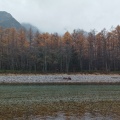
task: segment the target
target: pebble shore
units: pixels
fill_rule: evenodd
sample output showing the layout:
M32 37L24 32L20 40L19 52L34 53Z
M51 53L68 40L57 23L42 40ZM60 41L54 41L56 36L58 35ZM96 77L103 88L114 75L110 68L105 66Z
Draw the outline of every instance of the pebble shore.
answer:
M0 75L0 84L3 83L77 83L75 84L80 83L120 83L120 75L106 75L102 74L98 75L88 74L77 74L73 75L75 74L69 75L65 74L61 74L45 75L18 75L12 74L9 74L5 75Z

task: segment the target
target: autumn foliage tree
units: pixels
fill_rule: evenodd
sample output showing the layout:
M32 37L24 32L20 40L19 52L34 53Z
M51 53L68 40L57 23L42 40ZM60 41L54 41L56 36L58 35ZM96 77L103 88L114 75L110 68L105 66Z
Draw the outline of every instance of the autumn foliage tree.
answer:
M25 72L23 71L34 72L45 72L43 73L52 72L58 72L62 73L89 71L120 71L120 25L108 32L105 28L97 34L94 29L88 33L87 33L82 30L75 30L71 33L67 31L63 35L59 35L58 33L51 34L47 33L38 33L40 32L33 33L31 29L27 31L23 29L19 30L17 30L13 28L9 28L5 29L1 27L0 28L0 70L3 71L20 71Z

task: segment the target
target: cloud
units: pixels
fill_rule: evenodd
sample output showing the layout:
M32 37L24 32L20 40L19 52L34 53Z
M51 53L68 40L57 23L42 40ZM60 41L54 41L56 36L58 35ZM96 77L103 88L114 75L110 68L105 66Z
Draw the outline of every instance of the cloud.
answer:
M115 1L109 0L13 0L7 1L9 0L4 0L4 2L0 0L0 6L1 4L0 10L3 11L3 10L8 12L12 14L18 21L23 22L27 22L32 24L38 27L41 31L48 32L55 32L62 33L66 31L67 30L71 32L74 30L72 29L77 29L79 28L88 31L95 28L98 32L104 28L110 29L111 26L115 26L119 24L120 24L120 15L119 10L120 12L120 6L119 8L120 1L118 0L113 0Z

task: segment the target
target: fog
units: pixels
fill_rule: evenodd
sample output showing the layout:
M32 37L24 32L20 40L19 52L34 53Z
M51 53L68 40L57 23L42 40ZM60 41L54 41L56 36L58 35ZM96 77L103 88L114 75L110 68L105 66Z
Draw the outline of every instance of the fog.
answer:
M54 33L52 32L65 33L63 32L68 31L72 32L75 29L84 29L85 31L89 31L93 29L96 29L96 31L100 31L104 28L110 30L112 26L116 27L120 22L120 9L119 4L120 6L120 1L118 0L69 0L4 0L0 0L0 11L4 11L8 12L20 22L30 23L40 29L40 31Z

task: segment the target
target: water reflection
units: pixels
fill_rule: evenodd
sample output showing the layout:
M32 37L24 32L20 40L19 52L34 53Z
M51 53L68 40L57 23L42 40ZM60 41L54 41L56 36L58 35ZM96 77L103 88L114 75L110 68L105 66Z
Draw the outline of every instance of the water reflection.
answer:
M66 116L65 113L61 112L59 112L54 116L46 116L42 117L38 115L39 116L32 116L32 115L27 118L28 119L31 120L120 120L120 116L114 115L116 114L108 115L104 116L99 113L95 113L97 114L93 113L95 114L89 113L87 112L81 116L74 115ZM25 117L24 117L20 118L13 119L16 120L26 119Z

